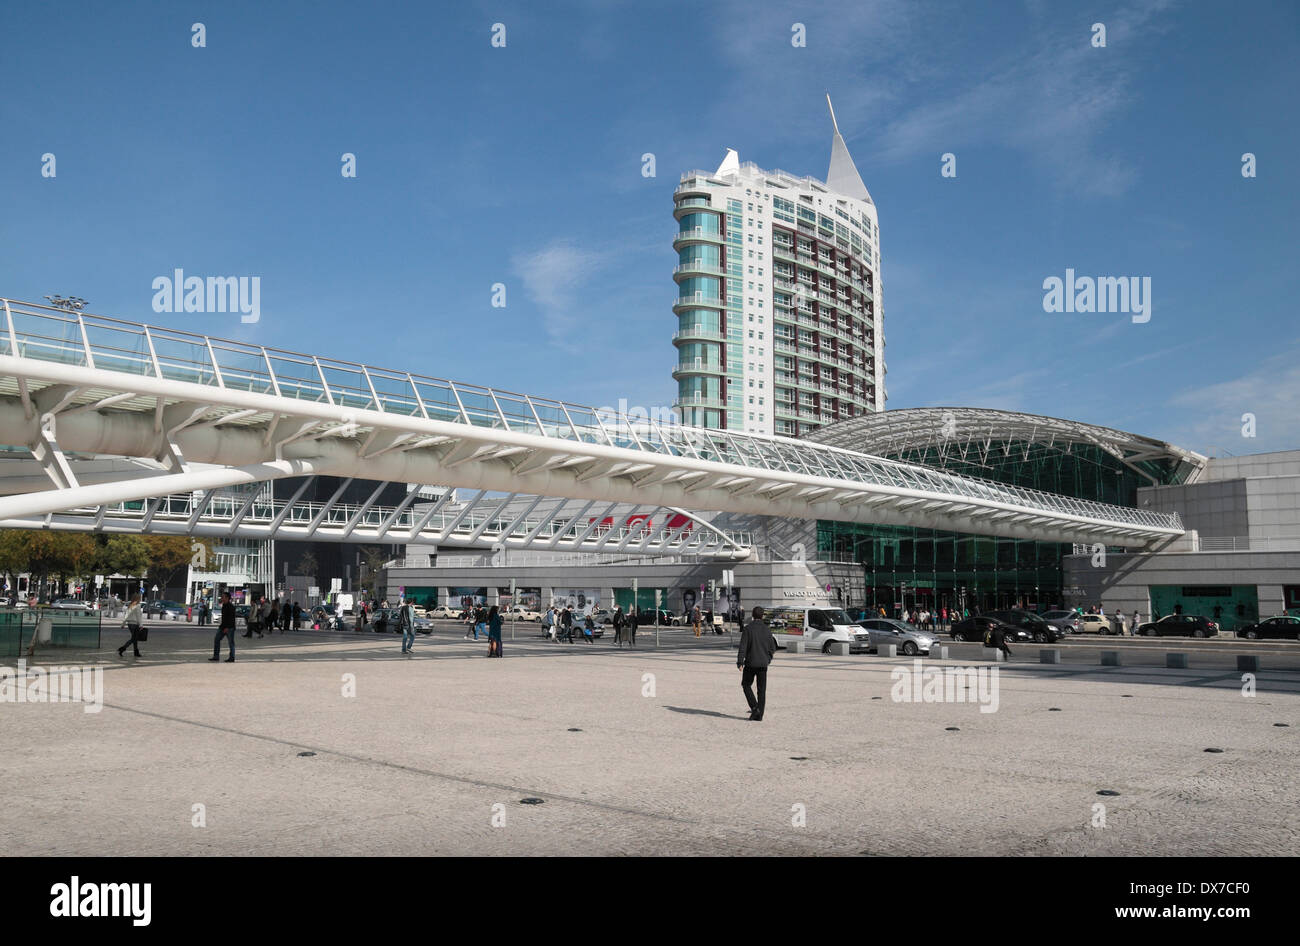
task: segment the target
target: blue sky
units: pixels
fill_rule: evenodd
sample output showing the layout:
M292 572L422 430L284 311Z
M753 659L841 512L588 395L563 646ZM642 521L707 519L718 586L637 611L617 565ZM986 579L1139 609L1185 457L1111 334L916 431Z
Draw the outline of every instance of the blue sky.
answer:
M473 3L457 4L220 3L4 4L0 99L0 295L33 301L52 293L84 295L96 313L598 405L668 406L674 398L672 192L683 170L715 167L729 146L762 166L825 177L831 137L823 93L831 92L841 128L880 213L889 408L940 405L1007 407L1115 426L1196 448L1241 454L1300 446L1300 335L1297 331L1300 9L1293 3L857 3ZM152 280L179 267L192 275L260 275L261 321L245 326L235 314L154 314ZM1136 325L1124 314L1044 313L1042 281L1071 267L1081 275L1149 276L1153 318ZM942 153L956 154L957 178L940 177ZM340 175L342 153L357 155L357 178ZM191 23L205 23L207 47L191 47ZM1258 177L1242 178L1242 153L1256 154ZM1106 48L1090 45L1094 21L1107 25ZM41 177L42 154L56 155L57 177ZM805 24L807 47L791 46L791 24ZM496 282L507 285L507 307L490 306ZM1240 435L1245 412L1256 415L1257 437ZM657 176L641 176L643 153L655 154ZM506 24L506 47L490 45L496 22Z

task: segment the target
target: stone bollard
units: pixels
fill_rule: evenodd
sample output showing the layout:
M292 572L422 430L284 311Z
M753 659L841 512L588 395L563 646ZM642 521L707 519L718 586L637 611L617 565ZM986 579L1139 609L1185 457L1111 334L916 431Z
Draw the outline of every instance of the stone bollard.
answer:
M893 658L897 656L897 645L893 644L878 644L876 650L877 656Z
M1100 664L1103 666L1121 666L1120 651L1100 651Z
M786 652L793 653L802 654L806 652L806 642L801 639L787 640L784 645Z
M1236 659L1238 671L1257 672L1260 670L1260 658L1256 655L1237 655Z
M1046 649L1040 649L1039 655L1041 664L1061 664L1061 649L1051 648Z
M982 647L982 659L994 662L1005 662L1005 655L1003 651L997 648Z
M1188 655L1185 653L1171 653L1166 653L1166 667L1174 669L1188 669Z
M830 654L838 656L850 656L850 643L842 641L832 641L830 644Z
M931 646L928 656L933 659L948 659L949 651L947 647L937 644Z

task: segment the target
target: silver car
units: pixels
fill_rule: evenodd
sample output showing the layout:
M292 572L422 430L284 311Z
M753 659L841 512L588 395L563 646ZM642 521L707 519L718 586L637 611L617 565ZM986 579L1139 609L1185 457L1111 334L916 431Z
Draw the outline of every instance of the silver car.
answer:
M856 635L856 643L869 643L870 649L875 650L880 645L895 644L900 654L913 657L919 653L929 654L931 647L937 640L937 635L931 632L923 631L908 623L893 619L883 618L873 618L857 622L866 632L867 641L863 641L863 635Z

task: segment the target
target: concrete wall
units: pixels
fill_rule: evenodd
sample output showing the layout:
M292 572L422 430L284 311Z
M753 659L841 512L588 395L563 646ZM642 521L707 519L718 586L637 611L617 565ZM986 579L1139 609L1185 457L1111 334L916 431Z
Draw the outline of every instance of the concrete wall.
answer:
M1300 475L1300 450L1294 450L1235 457L1211 458L1201 478L1201 482L1262 476Z
M1249 513L1249 535L1252 539L1290 537L1300 537L1300 474L1257 477L1246 480L1247 502Z
M1249 523L1246 480L1236 479L1181 486L1139 488L1137 498L1137 506L1157 512L1178 513L1186 529L1195 530L1205 537L1232 536L1246 536L1249 532Z
M1093 568L1090 556L1078 555L1066 556L1063 561L1067 605L1103 604L1109 614L1119 607L1127 615L1139 607L1145 619L1149 619L1151 607L1147 588L1156 585L1253 585L1258 587L1260 616L1264 617L1284 611L1282 585L1300 584L1300 551L1283 552L1181 552L1146 554L1109 554L1104 568ZM1079 589L1080 597L1069 596L1072 589Z

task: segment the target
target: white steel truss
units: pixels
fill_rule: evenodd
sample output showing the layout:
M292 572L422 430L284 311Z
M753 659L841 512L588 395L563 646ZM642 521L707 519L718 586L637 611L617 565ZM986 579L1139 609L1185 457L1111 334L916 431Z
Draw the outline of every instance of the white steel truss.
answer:
M267 489L255 489L244 495L183 493L0 521L0 528L48 528L56 530L170 534L227 538L435 545L441 548L545 549L569 553L602 551L612 547L626 555L662 557L677 555L720 560L743 560L751 555L754 540L749 532L723 531L699 516L677 508L617 506L602 517L589 517L585 506L570 501L536 497L511 509L500 498L478 493L468 502L449 509L446 495L426 510L409 509L414 490L398 507L337 502L339 491L324 503L300 501L309 479L288 499L270 499Z
M378 481L466 487L492 492L731 512L912 526L1055 541L1138 545L1183 534L1177 515L1099 503L973 478L813 442L626 419L568 403L2 299L5 321L0 336L0 444L27 450L43 464L46 487L0 482L0 521L312 473ZM159 468L156 476L69 483L54 455L149 457Z

